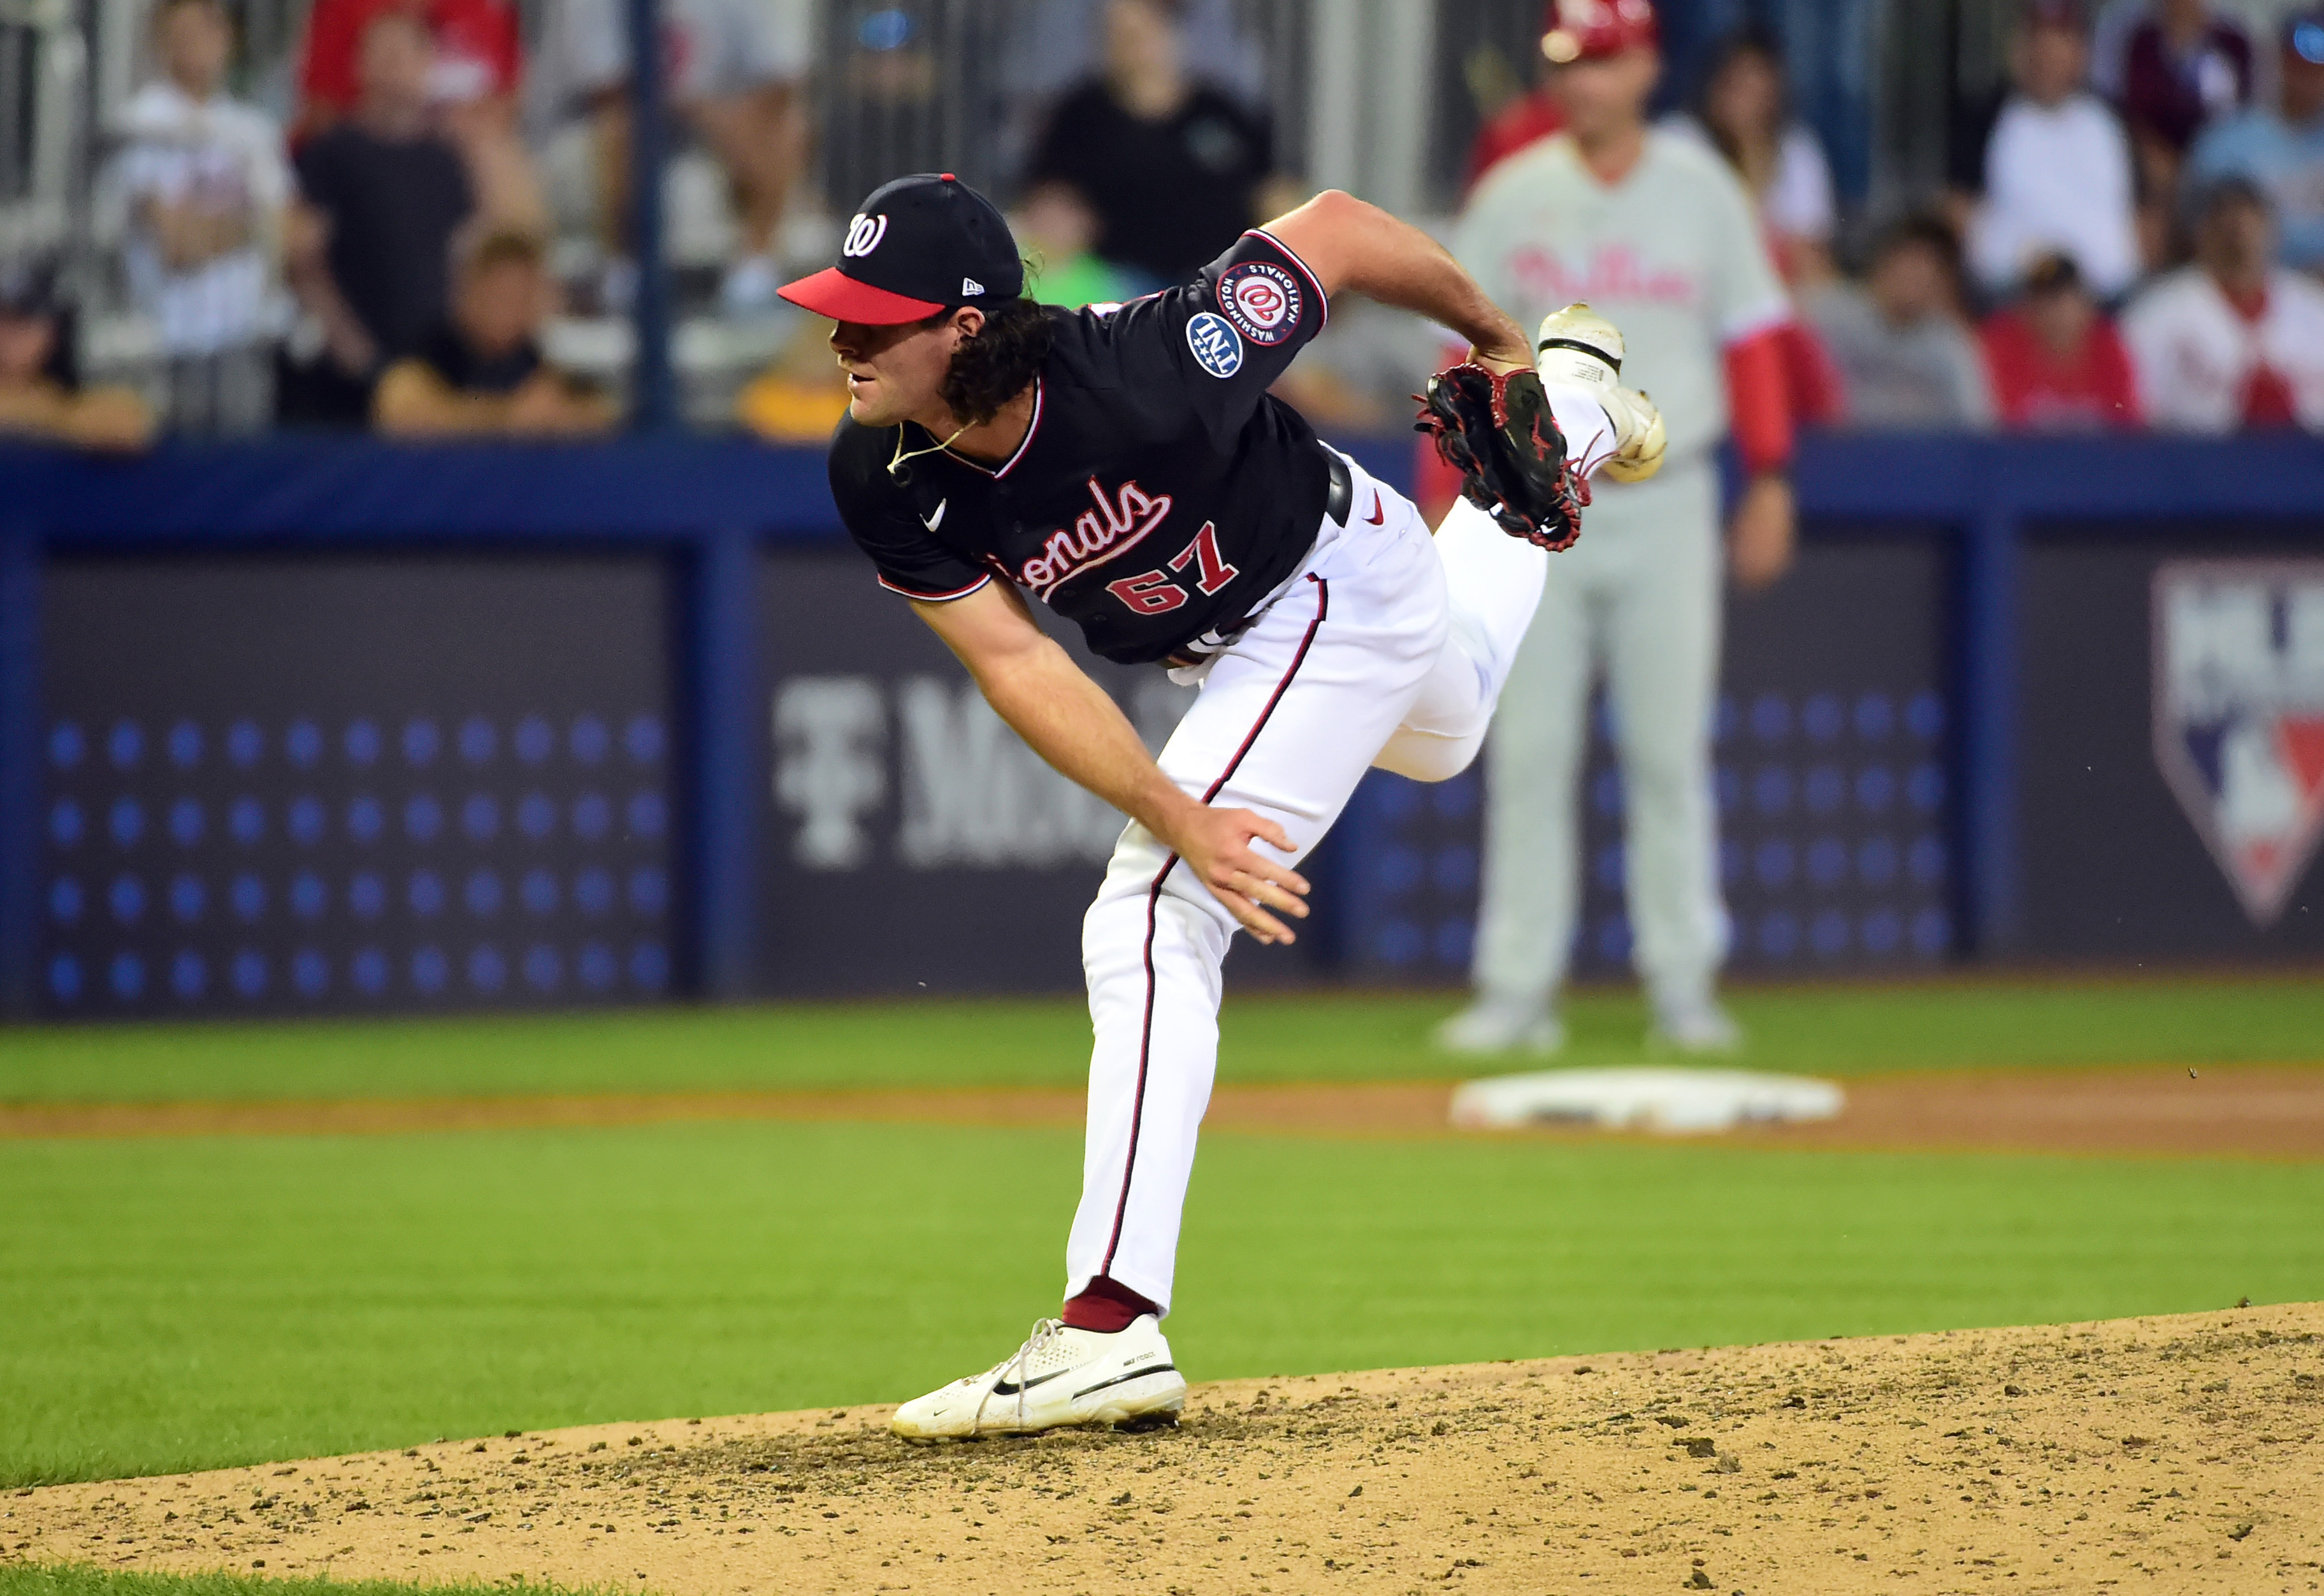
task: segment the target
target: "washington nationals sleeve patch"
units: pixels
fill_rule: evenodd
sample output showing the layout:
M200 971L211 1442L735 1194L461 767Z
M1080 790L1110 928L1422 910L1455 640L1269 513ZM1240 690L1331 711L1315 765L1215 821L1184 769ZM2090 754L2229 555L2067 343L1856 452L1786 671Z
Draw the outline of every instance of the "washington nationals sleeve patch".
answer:
M1291 337L1299 327L1304 308L1302 288L1292 272L1269 262L1257 261L1235 264L1220 276L1215 294L1221 311L1241 336L1263 346L1273 346Z

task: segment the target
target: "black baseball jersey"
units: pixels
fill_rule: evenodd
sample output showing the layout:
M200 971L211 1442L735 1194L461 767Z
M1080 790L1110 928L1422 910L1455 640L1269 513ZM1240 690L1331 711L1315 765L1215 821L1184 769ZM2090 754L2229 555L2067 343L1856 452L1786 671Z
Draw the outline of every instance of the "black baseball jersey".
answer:
M1110 309L1054 311L1053 344L1037 381L1032 424L1014 455L992 466L943 449L906 461L900 480L889 469L899 449L927 449L938 441L915 424L873 429L843 420L829 456L831 491L853 537L875 562L882 584L914 599L959 599L1001 575L1080 625L1093 652L1127 664L1161 660L1217 628L1234 625L1293 572L1314 542L1329 492L1329 471L1316 435L1296 411L1266 392L1328 316L1323 294L1307 267L1273 237L1254 229L1191 282Z

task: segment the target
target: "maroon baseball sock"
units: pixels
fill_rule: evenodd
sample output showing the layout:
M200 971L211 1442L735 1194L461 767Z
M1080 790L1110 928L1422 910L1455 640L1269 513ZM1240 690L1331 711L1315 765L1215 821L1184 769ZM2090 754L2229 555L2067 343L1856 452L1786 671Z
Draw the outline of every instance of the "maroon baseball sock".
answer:
M1139 1315L1159 1313L1157 1305L1107 1277L1095 1277L1083 1292L1065 1303L1061 1319L1066 1326L1102 1333L1115 1333L1128 1327Z

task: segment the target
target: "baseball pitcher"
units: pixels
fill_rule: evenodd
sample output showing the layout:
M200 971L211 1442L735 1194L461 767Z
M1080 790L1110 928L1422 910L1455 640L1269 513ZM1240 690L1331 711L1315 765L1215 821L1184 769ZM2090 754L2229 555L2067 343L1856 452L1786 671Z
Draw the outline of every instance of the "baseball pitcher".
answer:
M1559 0L1542 43L1566 129L1497 164L1484 179L1455 229L1453 253L1497 302L1523 318L1580 299L1619 322L1628 346L1620 378L1650 391L1667 425L1667 465L1651 482L1601 486L1590 511L1590 538L1547 567L1539 615L1514 664L1491 741L1475 1003L1438 1029L1438 1042L1453 1051L1555 1053L1564 1039L1555 1005L1576 930L1579 862L1578 788L1591 683L1603 670L1624 780L1628 898L1636 965L1648 990L1656 1033L1685 1052L1731 1050L1740 1038L1714 993L1729 933L1719 884L1710 743L1720 655L1722 568L1716 446L1732 423L1750 481L1730 533L1737 577L1748 586L1773 579L1791 557L1794 508L1784 468L1792 442L1779 332L1792 314L1743 189L1711 151L1646 126L1643 111L1659 69L1655 15L1647 0Z
M1308 886L1296 871L1374 763L1427 781L1450 778L1474 758L1557 548L1572 540L1591 468L1649 475L1663 446L1654 409L1615 382L1620 337L1583 307L1550 317L1540 372L1521 328L1427 235L1342 193L1329 192L1240 240L1192 281L1123 305L1068 311L1032 303L1007 225L982 197L946 174L900 179L872 193L847 229L837 265L785 287L785 297L838 323L832 337L852 398L829 454L830 484L844 521L878 573L956 653L997 713L1054 767L1130 816L1084 928L1093 1031L1084 1192L1068 1237L1066 1305L999 1365L904 1405L893 1425L918 1438L1028 1431L1176 1411L1186 1390L1158 1324L1169 1307L1182 1205L1215 1064L1222 961L1238 926L1267 942L1291 940ZM1345 291L1429 316L1472 344L1472 359L1431 380L1426 421L1463 477L1463 498L1434 537L1408 501L1321 442L1299 415L1267 392ZM1157 760L1114 704L1031 619L1028 597L1079 624L1093 651L1115 661L1160 663L1202 690Z

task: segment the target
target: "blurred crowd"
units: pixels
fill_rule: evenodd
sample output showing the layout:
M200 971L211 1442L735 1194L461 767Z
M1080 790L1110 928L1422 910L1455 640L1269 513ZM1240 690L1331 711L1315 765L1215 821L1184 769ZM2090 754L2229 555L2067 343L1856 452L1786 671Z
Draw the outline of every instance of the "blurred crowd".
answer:
M625 314L639 280L629 245L631 72L623 0L555 0L528 49L514 0L315 0L298 47L288 125L234 92L237 34L224 0L152 0L148 76L109 127L98 184L121 300L152 330L155 378L136 393L77 383L73 309L53 260L0 261L0 427L130 447L161 429L194 437L240 437L277 426L370 427L387 433L576 435L611 429L618 408L606 385L550 358L553 321ZM1747 25L1686 68L1685 103L1668 125L1717 151L1751 193L1798 311L1785 350L1794 414L1826 427L2065 430L2324 426L2324 11L2294 14L2262 37L2200 0L2029 0L2016 18L2006 92L1955 114L1948 188L1914 213L1873 218L1835 196L1834 152L1793 111L1799 65L1773 33ZM1047 0L1034 9L1039 78L1018 86L1012 217L1044 300L1070 304L1120 299L1185 276L1300 193L1280 164L1257 60L1226 0ZM784 226L813 147L813 0L665 0L667 96L678 137L720 188L721 263L698 296L718 317L783 329L733 403L734 420L771 438L820 438L844 405L817 327L783 320ZM1340 319L1286 382L1326 429L1388 428L1433 346L1425 330L1358 314ZM1557 128L1556 108L1538 88L1486 106L1469 178Z
M2324 426L2324 12L2294 13L2264 40L2200 0L2112 0L2093 14L2076 0L2028 0L2016 19L2007 90L1957 118L1947 193L1930 211L1897 220L1875 236L1858 283L1801 283L1804 319L1823 340L1845 392L1838 414L1856 426L2067 431L2133 427L2213 434L2251 428Z
M2027 0L2015 18L2007 89L1956 115L1946 189L1922 208L1867 226L1836 204L1831 163L1814 131L1791 114L1784 51L1773 33L1745 27L1711 52L1690 106L1669 124L1719 151L1756 200L1771 252L1796 301L1787 361L1794 415L1812 424L1870 429L2078 431L2140 428L2215 434L2251 428L2324 427L2324 10L2293 14L2263 42L2201 0L2112 0L2093 15L2076 0ZM1472 172L1511 152L1510 129L1538 138L1555 129L1554 106L1537 93L1488 125Z

